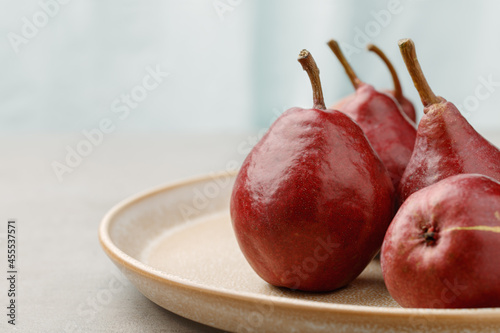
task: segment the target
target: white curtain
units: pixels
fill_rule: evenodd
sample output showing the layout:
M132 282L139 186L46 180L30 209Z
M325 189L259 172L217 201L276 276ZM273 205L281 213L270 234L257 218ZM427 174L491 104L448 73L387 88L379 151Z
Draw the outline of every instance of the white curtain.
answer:
M469 120L480 130L491 131L500 129L500 40L499 1L419 0L308 1L210 0L124 0L102 1L64 0L12 1L3 0L0 13L0 78L0 131L79 131L97 126L102 119L110 118L120 131L241 131L265 128L276 115L292 106L311 107L311 92L307 77L295 59L304 47L312 52L320 68L326 102L330 105L353 90L341 67L325 43L333 37L340 42L360 78L380 88L391 88L390 76L378 57L363 50L365 42L373 42L383 49L396 66L407 96L421 109L418 97L400 57L397 42L402 37L414 38L421 64L434 92L459 105ZM151 71L164 73L151 90L140 88Z

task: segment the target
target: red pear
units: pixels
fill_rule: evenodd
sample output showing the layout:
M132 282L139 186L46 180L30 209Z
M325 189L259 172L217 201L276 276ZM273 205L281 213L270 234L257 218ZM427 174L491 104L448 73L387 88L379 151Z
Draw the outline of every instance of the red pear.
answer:
M355 98L355 93L348 95L339 100L333 105L332 104L331 109L339 110L343 110L344 105L351 101Z
M430 308L459 308L500 307L500 229L500 183L485 175L471 174L454 175L412 194L403 204L389 227L382 246L381 263L385 283L392 297L403 307Z
M403 94L402 88L396 71L394 67L383 51L373 44L367 44L367 50L371 51L378 55L388 68L391 74L393 81L394 86L394 90L382 90L394 97L401 107L403 111L408 117L412 122L416 123L416 114L415 109L411 101L406 98Z
M399 40L399 46L408 70L419 93L424 107L424 114L418 126L417 137L413 153L401 180L398 191L400 200L404 200L411 194L438 181L453 175L464 173L477 173L486 175L500 181L500 151L477 132L473 128L461 114L455 105L434 94L428 84L423 74L417 59L414 43L409 39Z
M343 106L342 111L356 121L363 130L376 151L387 168L392 181L396 188L412 154L416 133L414 125L403 112L401 108L392 96L382 92L378 92L374 87L359 80L352 68L345 58L337 42L332 39L328 44L343 66L353 85L356 90L354 98L346 102Z
M394 86L394 90L384 90L382 91L394 97L395 99L401 107L403 112L409 119L412 123L416 123L416 112L414 107L411 101L406 98L403 94L401 85L396 71L392 64L383 51L373 44L368 44L367 49L377 54L381 58L388 68L391 74L393 80ZM355 98L355 94L351 94L343 98L335 103L332 107L334 109L342 110L345 104Z
M303 49L298 60L309 75L313 89L313 108L307 109L296 107L286 110L272 125L268 131L247 156L236 178L230 202L230 211L234 231L241 250L251 266L260 277L272 285L309 291L329 291L345 286L359 275L379 250L393 212L393 187L386 169L359 126L342 112L325 109L318 70L310 53Z

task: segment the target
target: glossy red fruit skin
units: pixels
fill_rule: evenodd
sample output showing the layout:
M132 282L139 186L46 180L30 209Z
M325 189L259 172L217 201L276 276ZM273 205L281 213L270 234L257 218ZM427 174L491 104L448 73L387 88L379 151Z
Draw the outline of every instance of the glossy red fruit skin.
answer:
M412 193L453 175L465 173L476 173L486 175L500 181L500 151L493 145L476 132L453 104L443 99L442 103L435 104L429 107L419 123L414 150L410 161L402 177L398 190L398 196L402 202Z
M414 123L416 123L416 112L413 103L405 97L403 96L401 100L396 99L396 100L401 107L403 111L404 114ZM386 90L382 91L396 98L394 90Z
M412 102L403 96L401 101L397 100L395 96L394 90L385 90L382 92L386 93L395 98L396 101L400 106L404 114L407 116L410 123L415 124L416 122L416 112ZM355 93L350 95L346 96L338 101L330 108L337 110L342 110L345 104L346 104L355 98Z
M402 112L400 107L392 96L377 91L370 85L362 83L356 91L354 98L344 105L342 111L358 123L366 135L373 147L380 157L388 171L396 189L412 154L416 136L416 131L415 127Z
M261 278L275 286L308 291L329 291L345 286L359 275L379 250L392 215L394 189L386 170L359 127L348 117L340 111L293 108L286 111L274 124L246 158L236 178L230 203L230 209L233 226L239 245L248 262Z
M385 284L392 297L403 307L426 308L459 308L500 307L500 233L481 230L462 230L444 231L449 228L460 227L485 226L500 228L500 184L491 178L476 174L463 174L448 178L415 193L404 202L388 229L382 248L381 262ZM426 230L435 232L435 242L426 242L423 235Z

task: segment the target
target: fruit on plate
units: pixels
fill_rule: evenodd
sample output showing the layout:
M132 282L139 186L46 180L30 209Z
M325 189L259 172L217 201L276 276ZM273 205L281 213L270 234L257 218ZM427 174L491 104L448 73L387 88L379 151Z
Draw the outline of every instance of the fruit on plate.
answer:
M398 196L402 202L416 191L453 175L464 173L477 173L486 175L500 181L500 150L489 142L478 133L474 129L461 114L455 105L441 97L435 95L427 83L417 59L414 43L409 39L401 39L399 43L400 50L414 84L420 95L424 108L424 114L419 123L414 151L403 175L398 190Z
M414 107L411 101L406 98L403 94L401 85L396 71L394 67L383 51L373 44L368 44L366 49L375 53L381 58L388 68L391 74L393 81L394 86L394 90L384 90L382 91L394 97L402 109L404 114L410 119L412 123L416 123L416 112ZM343 98L335 103L332 107L334 109L342 110L344 105L355 97L354 93Z
M394 67L383 51L374 44L367 44L367 50L371 51L378 55L388 68L391 74L394 86L394 90L384 90L383 92L387 93L394 97L401 107L403 111L408 117L412 122L416 123L416 112L414 107L411 101L406 98L403 93L400 81L396 71Z
M500 219L500 183L487 176L476 174L462 174L450 177L427 187L411 195L403 204L388 229L382 248L381 262L385 284L392 297L403 307L428 308L459 308L500 307Z
M356 75L352 68L344 56L338 44L334 39L327 43L337 57L344 68L355 89L355 93L354 98L345 103L341 110L355 120L363 130L386 167L393 183L396 188L411 156L415 142L416 132L414 125L403 112L399 105L392 96L374 89L374 87L361 81Z
M262 279L275 286L308 291L330 291L344 286L357 277L377 253L392 216L394 190L386 169L359 126L342 112L325 108L318 69L310 53L303 49L298 59L309 76L313 89L313 109L295 107L287 110L274 122L268 131L247 156L236 178L230 202L230 211L234 231L241 250L251 266Z

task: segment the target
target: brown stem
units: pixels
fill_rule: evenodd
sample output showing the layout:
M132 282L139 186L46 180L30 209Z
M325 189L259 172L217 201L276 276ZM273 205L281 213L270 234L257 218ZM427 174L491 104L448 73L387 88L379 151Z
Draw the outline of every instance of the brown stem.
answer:
M428 232L423 234L423 237L427 245L433 245L436 241L436 236L434 232Z
M313 93L313 108L317 109L326 110L321 83L319 75L319 70L313 57L308 51L304 49L299 54L298 60L304 69L307 73L310 79L312 87Z
M422 102L425 107L435 104L442 102L433 92L427 82L421 68L416 55L415 46L411 39L401 39L398 43L401 53L409 73L420 96ZM428 110L424 109L424 113Z
M355 89L356 89L360 86L361 82L346 59L343 53L340 48L339 44L334 40L330 40L327 44L334 53L344 68Z
M435 245L438 238L438 233L436 229L432 225L429 229L429 227L424 227L423 230L423 234L421 234L421 236L424 240L427 246L428 245Z
M394 88L394 96L399 103L403 102L403 97L402 88L396 71L394 67L383 51L373 44L368 44L367 47L368 50L373 52L377 54L386 65L388 68L391 74L393 80Z

